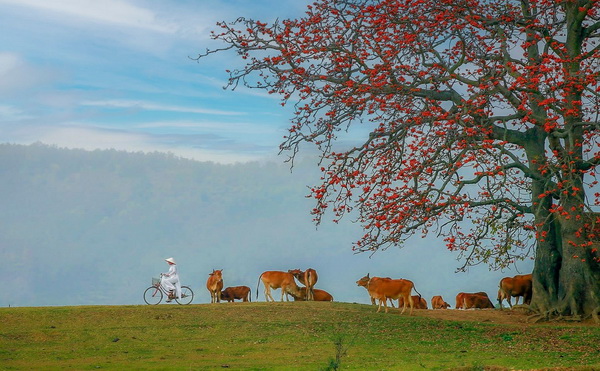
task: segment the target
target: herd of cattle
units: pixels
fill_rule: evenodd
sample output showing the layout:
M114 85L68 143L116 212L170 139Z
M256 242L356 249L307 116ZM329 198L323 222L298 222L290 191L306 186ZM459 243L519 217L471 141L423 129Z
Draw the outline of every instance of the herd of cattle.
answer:
M333 301L333 296L326 291L315 288L318 278L317 272L310 268L304 271L297 269L284 271L265 271L259 277L256 296L258 299L258 290L261 280L265 288L264 292L266 301L276 301L271 294L271 289L281 289L281 301L290 294L296 301ZM412 281L404 279L392 279L388 277L372 277L368 274L356 282L358 286L364 287L367 291L374 306L378 300L378 313L381 309L382 304L388 312L387 301L394 308L393 300L398 300L398 308L402 307L402 314L409 305L411 315L414 308L419 309L428 309L427 302L416 289ZM497 299L501 309L503 300L507 301L512 309L511 297L516 297L516 306L521 296L524 304L530 304L532 296L532 274L503 278L500 282ZM211 296L211 303L217 303L223 300L230 302L237 300L251 301L251 289L247 286L239 286L223 288L223 279L222 270L214 270L209 275L206 286ZM461 292L456 295L455 309L476 309L495 308L486 292L467 293ZM451 307L440 295L431 297L431 305L433 309L446 309ZM413 290L419 295L412 295ZM299 286L296 280L303 285Z

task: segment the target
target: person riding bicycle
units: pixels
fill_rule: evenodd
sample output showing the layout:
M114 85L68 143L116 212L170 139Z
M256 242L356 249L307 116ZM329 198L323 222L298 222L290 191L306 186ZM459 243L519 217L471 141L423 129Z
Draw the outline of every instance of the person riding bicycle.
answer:
M164 289L169 293L169 297L167 302L171 302L173 298L181 299L181 286L175 260L171 257L164 260L169 264L169 272L161 274L161 284Z

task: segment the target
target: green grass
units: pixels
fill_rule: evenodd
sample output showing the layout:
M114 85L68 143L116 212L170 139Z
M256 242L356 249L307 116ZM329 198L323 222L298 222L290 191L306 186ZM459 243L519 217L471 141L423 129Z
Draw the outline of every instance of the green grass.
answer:
M336 354L341 369L398 370L437 370L534 369L556 367L585 370L600 369L600 326L522 325L503 325L462 321L448 321L417 316L400 315L396 312L376 313L373 307L362 304L309 302L271 303L258 302L213 305L105 306L19 308L0 308L0 370L57 369L95 370L102 369L168 370L243 369L288 369L321 370L336 366Z

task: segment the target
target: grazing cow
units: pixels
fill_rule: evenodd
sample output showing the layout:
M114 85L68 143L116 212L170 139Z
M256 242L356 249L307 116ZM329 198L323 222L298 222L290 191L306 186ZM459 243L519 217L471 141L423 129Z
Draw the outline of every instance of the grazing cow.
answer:
M258 297L258 290L261 280L265 288L265 295L266 301L275 301L271 294L271 289L282 289L281 298L281 302L286 294L286 300L289 301L287 294L291 294L295 296L301 296L299 288L294 280L294 275L288 272L276 271L265 271L259 277L259 281L257 285L257 299Z
M493 309L495 307L491 301L488 296L478 295L466 295L464 298L464 309L485 309L489 308Z
M468 293L460 292L456 297L456 309L472 309L476 308L480 309L491 308L495 308L488 296L486 292Z
M301 271L300 269L288 270L289 273L293 274L296 279L308 289L307 294L308 294L306 300L314 300L314 287L317 281L318 281L318 277L317 273L314 269L310 268L305 271Z
M221 293L221 299L229 302L233 302L237 299L246 302L251 301L251 289L247 286L237 286L233 287L228 287L224 289Z
M318 289L314 289L314 301L333 301L333 296L326 291L324 290ZM305 287L300 287L299 289L301 294L300 296L296 296L292 295L293 296L295 301L304 301L306 300L306 296L307 288Z
M455 308L458 309L465 309L464 306L464 299L465 295L474 295L468 293L460 292L460 293L456 295L456 303ZM477 295L481 295L487 297L487 293L483 292L478 292L473 294Z
M213 268L213 272L209 274L209 277L207 281L206 286L211 296L211 303L220 303L220 295L223 288L222 270L214 270Z
M412 299L414 304L415 309L428 309L427 303L425 299L420 296L416 295L412 295ZM404 300L402 297L398 298L398 307L400 307L404 305Z
M532 297L532 274L528 274L526 275L517 275L513 277L506 277L501 280L499 284L498 296L498 300L501 310L502 308L502 301L506 300L512 309L511 297L516 297L515 305L518 305L519 297L523 296L523 303L529 305Z
M446 302L443 300L442 296L433 296L431 300L431 304L433 309L446 309L450 307L450 305Z
M408 302L410 306L410 315L412 314L414 305L413 299L410 294L413 289L420 295L411 281L402 279L393 279L377 277L371 277L367 274L356 282L358 286L363 286L367 289L371 298L378 299L379 303L377 312L379 312L383 303L386 313L388 312L387 303L387 299L397 299L403 296L404 300L404 305L401 314L405 311Z

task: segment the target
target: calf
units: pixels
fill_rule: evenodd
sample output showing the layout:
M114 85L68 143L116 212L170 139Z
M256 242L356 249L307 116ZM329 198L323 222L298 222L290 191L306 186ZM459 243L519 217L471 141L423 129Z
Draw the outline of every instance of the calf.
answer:
M317 273L314 269L310 268L305 271L301 271L300 269L288 270L288 274L289 273L293 274L296 279L308 289L307 294L307 300L314 300L314 287L317 281L318 281L318 277Z
M431 300L431 304L433 309L446 309L450 307L450 305L446 302L443 300L442 296L433 296Z
M220 298L221 290L223 289L222 270L214 270L213 268L213 272L209 274L209 277L207 281L206 286L211 296L211 303L220 303Z
M414 305L415 309L428 309L426 300L420 296L416 295L413 295L412 298ZM399 308L404 305L404 300L402 297L398 298L398 306Z
M466 309L480 309L495 308L488 296L485 292L471 293L462 293L462 292L457 295L457 303L456 308L459 309L461 308Z
M494 306L488 296L478 295L466 295L464 299L464 309L493 309Z
M464 300L465 296L470 295L478 295L487 297L489 301L489 298L487 294L488 293L482 292L472 293L468 293L460 292L460 293L456 295L456 303L455 308L458 309L466 309L464 306Z
M221 293L221 299L230 302L234 302L236 299L245 302L251 301L251 289L247 286L238 286L234 287L228 287L224 289Z
M314 301L333 301L333 296L326 291L324 290L318 289L314 289ZM293 296L295 301L305 301L306 299L307 288L305 287L300 287L299 289L301 294L300 296L296 296L292 295Z

